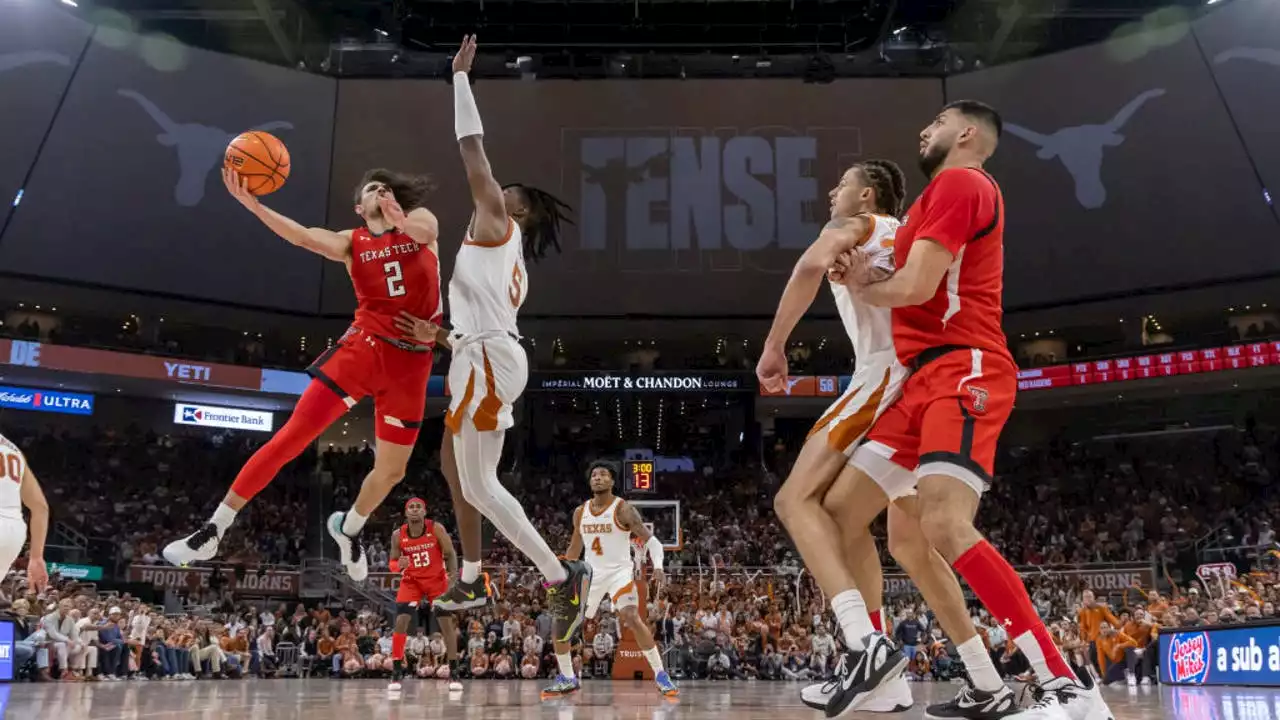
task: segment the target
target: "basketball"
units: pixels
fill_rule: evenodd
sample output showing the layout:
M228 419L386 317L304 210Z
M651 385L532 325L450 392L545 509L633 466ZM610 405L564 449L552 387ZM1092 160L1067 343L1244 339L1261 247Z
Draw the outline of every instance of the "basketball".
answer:
M234 170L246 181L248 190L256 196L268 195L283 186L290 173L290 155L284 143L271 134L261 131L250 131L241 134L231 141L226 150L224 158L224 167Z

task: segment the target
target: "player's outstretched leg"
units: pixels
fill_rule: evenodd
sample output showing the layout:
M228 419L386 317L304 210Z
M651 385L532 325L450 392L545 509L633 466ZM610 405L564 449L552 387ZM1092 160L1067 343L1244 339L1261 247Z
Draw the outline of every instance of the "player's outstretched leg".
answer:
M296 458L330 426L350 408L345 400L319 381L312 380L299 400L290 418L282 428L246 462L221 503L207 522L193 533L166 546L162 553L167 562L177 566L184 566L192 562L212 560L216 555L219 542L245 504L268 485L286 464Z
M413 448L412 440L406 444L384 439L381 428L376 442L374 467L364 479L358 496L350 511L332 513L326 524L326 529L339 548L340 559L350 577L356 581L363 581L368 575L367 559L360 536L369 516L373 513L395 486L403 479Z
M568 639L561 640L558 636L554 644L558 669L558 673L553 683L541 691L541 699L547 700L567 696L577 691L581 688L580 680L576 675L571 654L571 645Z
M1109 709L1091 678L1077 678L1057 647L1031 601L1022 580L1013 568L972 524L978 508L979 491L967 482L949 474L931 474L919 480L920 525L922 534L966 581L994 618L1007 625L1010 636L1026 656L1036 674L1042 693L1035 705L1007 717L1023 720L1059 720L1064 717L1094 720L1114 720ZM930 602L936 613L939 606Z

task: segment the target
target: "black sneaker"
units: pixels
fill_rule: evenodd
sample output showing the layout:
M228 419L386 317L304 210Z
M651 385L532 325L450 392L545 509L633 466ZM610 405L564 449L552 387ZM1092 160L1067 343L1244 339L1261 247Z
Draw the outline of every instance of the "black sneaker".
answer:
M826 718L842 717L859 709L879 687L899 677L908 665L908 659L884 634L876 632L864 637L865 652L848 652L844 661L843 674L839 676L839 683L825 710Z
M459 579L454 581L445 593L434 601L432 608L449 614L483 607L490 602L492 594L487 573L483 573L474 581L469 583L463 582Z
M925 720L998 720L1012 716L1019 712L1019 706L1014 693L1009 687L1003 686L997 692L987 692L966 684L952 701L927 707L924 716Z
M586 609L585 601L593 571L585 561L577 561L562 561L568 575L563 582L553 585L543 584L546 588L549 608L553 618L552 641L569 642L582 623Z

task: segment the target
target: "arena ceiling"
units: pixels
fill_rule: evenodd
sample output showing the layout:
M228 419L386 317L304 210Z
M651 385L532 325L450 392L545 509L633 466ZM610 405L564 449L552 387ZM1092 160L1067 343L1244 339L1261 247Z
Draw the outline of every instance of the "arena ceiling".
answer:
M463 33L477 32L485 54L476 67L481 74L547 77L799 77L818 82L849 76L943 75L1069 48L1156 25L1184 22L1217 0L391 0L59 0L98 21L125 23L144 33L166 33L192 45L337 76L398 77L438 76L448 71L448 53Z

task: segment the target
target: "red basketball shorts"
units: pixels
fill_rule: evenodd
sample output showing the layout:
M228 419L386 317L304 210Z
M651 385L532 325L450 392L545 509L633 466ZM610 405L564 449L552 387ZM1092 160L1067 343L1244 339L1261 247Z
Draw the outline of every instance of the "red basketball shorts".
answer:
M981 495L990 485L998 440L1014 406L1017 383L1017 368L1007 356L971 348L958 348L921 365L907 381L897 402L880 416L850 462L873 478L891 499L912 493L919 478L937 474L957 478Z
M406 575L402 577L396 596L396 603L399 604L419 606L430 603L445 593L448 588L447 578L443 577L435 578L425 578Z
M379 440L402 445L411 445L415 443L424 418L427 390L434 354L403 349L359 328L351 327L335 346L324 353L307 370L311 376L338 394L350 408L368 395L374 398L376 435Z

